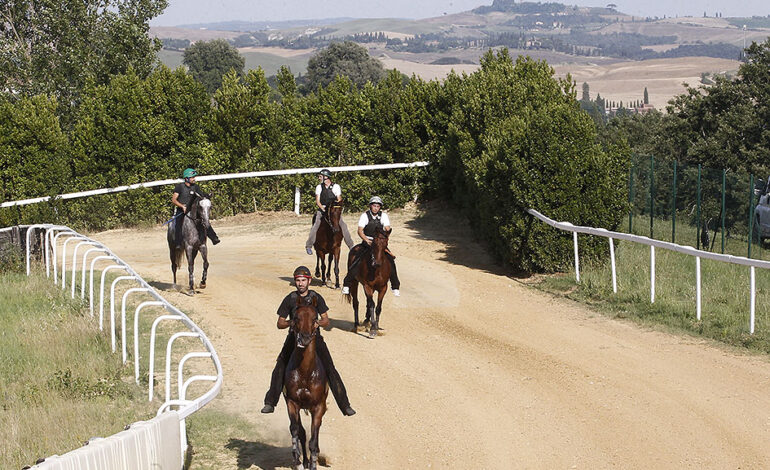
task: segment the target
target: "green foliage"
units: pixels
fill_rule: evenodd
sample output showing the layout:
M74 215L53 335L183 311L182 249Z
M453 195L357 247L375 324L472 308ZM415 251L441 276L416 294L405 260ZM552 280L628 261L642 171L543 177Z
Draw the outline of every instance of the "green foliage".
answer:
M50 94L58 98L61 106L68 107L89 82L100 84L106 83L111 76L132 69L141 76L147 76L156 62L155 54L161 47L160 41L148 37L148 21L162 12L167 4L167 0L98 0L85 2L74 0L17 0L0 4L0 84L0 90L27 95Z
M224 75L233 70L239 77L244 75L245 60L234 46L222 38L209 41L198 41L185 49L183 56L183 62L189 69L194 78L201 82L209 93L214 93L222 84Z
M335 42L310 58L307 68L307 77L309 90L315 90L327 86L339 76L344 76L351 80L357 87L361 88L368 82L376 83L383 78L385 74L382 64L376 59L370 56L366 48L351 41Z
M569 237L533 220L525 209L534 208L557 220L566 220L576 224L612 228L617 226L624 211L626 165L623 146L612 146L605 151L596 144L596 130L590 118L579 110L573 86L569 80L553 79L553 71L546 63L520 57L514 65L505 49L496 54L489 52L483 57L481 70L471 75L460 84L460 95L449 125L449 144L446 167L455 169L450 184L445 190L468 215L477 231L503 260L516 268L527 271L550 271L566 267L571 246ZM585 256L592 257L602 248L595 244L589 244L582 249Z

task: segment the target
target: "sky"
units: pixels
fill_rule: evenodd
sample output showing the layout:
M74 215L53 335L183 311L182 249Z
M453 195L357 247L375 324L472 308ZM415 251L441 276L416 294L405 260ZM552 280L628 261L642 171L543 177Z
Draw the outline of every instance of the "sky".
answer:
M164 13L149 23L154 26L167 26L237 20L246 21L273 21L345 17L360 18L425 18L466 11L482 5L491 5L491 0L275 0L169 0L169 5ZM617 5L619 11L636 16L703 16L704 10L710 17L719 11L723 17L738 16L770 15L770 0L610 0L606 1L584 0L575 4L582 6L605 6L610 2ZM567 0L560 0L565 4L574 4Z

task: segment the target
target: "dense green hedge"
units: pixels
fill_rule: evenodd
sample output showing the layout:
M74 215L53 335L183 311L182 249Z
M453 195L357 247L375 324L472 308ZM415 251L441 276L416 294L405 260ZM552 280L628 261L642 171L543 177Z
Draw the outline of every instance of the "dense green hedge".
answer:
M360 89L341 76L309 96L298 96L293 77L284 70L278 77L278 93L271 90L261 70L250 72L244 79L230 73L212 98L184 69L159 68L144 79L132 72L112 77L109 83L84 90L71 126L63 129L56 116L56 101L43 96L0 102L0 201L179 177L185 167L196 167L202 175L275 169L370 164L429 160L430 168L336 174L350 210L364 209L371 194L381 195L389 207L398 207L417 197L454 199L487 244L507 263L526 271L562 269L569 258L569 237L534 221L524 210L531 206L554 218L613 229L625 212L627 166L621 148L601 149L592 120L579 109L571 82L553 78L553 71L544 63L521 58L514 64L506 50L485 55L480 70L468 76L452 74L443 81L406 80L395 70L376 85L368 84ZM0 225L48 221L89 229L159 223L169 219L171 186L0 210ZM214 217L258 210L291 210L295 186L302 188L302 211L312 212L315 174L203 183L213 193ZM595 245L588 244L581 252L591 257Z

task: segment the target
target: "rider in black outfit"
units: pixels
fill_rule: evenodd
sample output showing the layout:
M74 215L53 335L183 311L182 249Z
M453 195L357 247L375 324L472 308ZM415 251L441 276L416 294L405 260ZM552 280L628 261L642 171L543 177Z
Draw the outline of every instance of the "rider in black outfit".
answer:
M297 296L302 297L308 305L312 305L313 298L316 302L316 309L319 316L318 324L322 327L329 325L328 308L322 296L316 292L308 289L311 278L310 270L304 266L300 266L294 272L294 277L297 290L291 293L284 298L277 311L278 317L277 328L282 329L288 328L294 317L297 307ZM277 405L283 385L286 366L297 343L296 334L290 330L287 336L272 373L270 388L265 396L262 413L272 413ZM326 371L330 388L340 409L345 416L351 416L356 413L350 405L346 390L339 374L336 369L324 340L319 331L316 337L316 352Z
M183 173L184 182L176 185L173 192L172 201L175 207L174 219L174 239L179 247L181 247L183 221L180 214L186 213L188 205L195 193L206 198L211 198L208 194L202 191L195 182L195 178L198 172L191 168L186 168ZM220 240L211 225L209 224L207 231L207 235L214 245L218 244Z

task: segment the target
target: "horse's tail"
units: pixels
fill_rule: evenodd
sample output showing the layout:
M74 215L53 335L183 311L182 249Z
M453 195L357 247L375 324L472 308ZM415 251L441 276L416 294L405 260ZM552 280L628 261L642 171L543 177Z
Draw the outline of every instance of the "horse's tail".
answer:
M176 266L181 266L182 264L185 253L185 250L182 248L174 248L175 250L175 255L176 263L175 261Z

